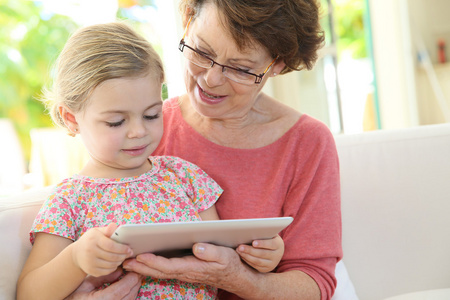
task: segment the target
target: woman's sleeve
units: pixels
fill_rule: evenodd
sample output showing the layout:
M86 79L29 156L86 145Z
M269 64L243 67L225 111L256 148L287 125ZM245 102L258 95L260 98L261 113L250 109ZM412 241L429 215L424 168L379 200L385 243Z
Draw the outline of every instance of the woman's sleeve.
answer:
M303 145L302 149L310 149L306 157L302 159L303 163L292 183L283 208L285 215L294 216L294 221L282 235L285 242L285 253L282 261L277 269L277 273L292 270L300 270L314 279L321 290L322 300L331 299L336 286L336 280L334 275L336 263L342 258L341 235L340 182L339 177L339 163L334 138L328 130L320 129L312 135L317 137L310 140L311 145Z

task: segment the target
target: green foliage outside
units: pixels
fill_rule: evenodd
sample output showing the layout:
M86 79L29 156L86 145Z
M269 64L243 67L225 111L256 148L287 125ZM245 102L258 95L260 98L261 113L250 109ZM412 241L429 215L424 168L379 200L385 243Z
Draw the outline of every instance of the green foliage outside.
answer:
M69 36L79 25L68 17L44 12L37 2L32 1L0 0L0 78L0 118L8 118L12 120L19 135L23 148L26 160L29 160L31 144L29 136L30 129L35 128L52 126L52 122L41 102L37 100L41 93L43 86L51 82L50 69ZM338 40L338 52L340 57L343 53L348 53L353 59L367 57L363 16L365 0L333 0L333 4ZM141 33L147 33L153 31L144 20L136 19L133 15L133 7L156 6L153 0L119 0L120 7L117 15L118 19L127 19ZM161 56L162 50L159 45L159 41L150 41ZM327 39L329 39L329 25L325 19L324 27ZM163 99L167 99L167 87L163 86ZM326 14L327 9L326 0L321 0Z
M7 118L12 120L21 142L26 161L30 160L31 143L29 133L31 129L54 126L44 106L38 99L41 95L43 86L51 84L51 68L71 33L72 33L80 26L67 16L46 13L37 1L0 0L0 79L0 118ZM119 0L120 8L117 15L118 19L126 19L141 33L151 29L142 20L138 20L132 15L133 8L156 5L150 0ZM163 86L163 99L167 98L167 87ZM159 46L155 46L156 51L161 54L162 50Z
M354 59L366 58L368 55L366 43L366 34L364 20L364 13L366 8L366 4L365 0L333 0L336 33L338 37L337 47L338 45L338 56L341 57L344 55L349 56Z
M42 86L48 82L50 68L71 32L76 28L76 24L68 18L60 15L44 15L42 9L32 1L0 0L0 79L0 118L8 118L12 120L21 140L25 154L25 159L29 160L30 141L29 136L30 129L37 127L45 127L52 126L52 122L41 102L37 100L41 92Z
M331 3L333 11L334 23L333 25L337 41L337 48L338 58L348 57L355 59L366 58L368 54L366 46L366 31L364 21L364 15L366 8L367 0L331 0ZM332 32L331 29L331 25L328 16L330 8L328 4L328 0L321 0L321 13L322 11L321 25L325 32L325 39L326 45L330 45Z

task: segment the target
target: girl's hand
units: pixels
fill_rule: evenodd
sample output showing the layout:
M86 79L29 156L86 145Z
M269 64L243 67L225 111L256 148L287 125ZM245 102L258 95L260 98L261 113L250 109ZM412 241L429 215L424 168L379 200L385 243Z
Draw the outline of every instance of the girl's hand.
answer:
M87 231L80 239L73 243L72 257L75 264L85 273L96 277L110 274L116 270L118 266L120 266L125 259L130 257L134 254L129 246L115 242L110 237L114 232L118 226L112 222L107 227L97 228L93 228Z
M284 243L281 237L278 235L273 238L265 240L257 240L253 241L252 246L246 245L241 245L235 250L245 262L252 267L260 272L269 272L273 270L277 266L281 259L284 253Z

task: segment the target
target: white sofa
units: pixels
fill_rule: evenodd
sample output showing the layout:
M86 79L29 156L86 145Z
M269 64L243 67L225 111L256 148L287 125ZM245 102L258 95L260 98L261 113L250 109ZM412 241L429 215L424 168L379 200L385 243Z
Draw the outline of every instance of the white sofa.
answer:
M344 264L340 264L337 272L339 283L334 300L355 300L354 290L360 300L379 300L401 294L424 290L450 288L450 124L442 124L406 129L336 136L341 168ZM49 187L28 192L0 200L0 299L15 299L15 284L23 263L29 251L28 230L42 202L49 193ZM351 281L346 276L348 271Z

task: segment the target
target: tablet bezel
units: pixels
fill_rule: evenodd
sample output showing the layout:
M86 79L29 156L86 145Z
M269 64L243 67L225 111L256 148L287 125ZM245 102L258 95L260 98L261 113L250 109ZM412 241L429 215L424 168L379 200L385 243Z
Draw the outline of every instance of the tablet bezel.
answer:
M125 244L130 245L135 256L139 254L149 252L168 257L180 256L191 254L190 251L194 243L201 242L234 248L241 244L250 244L254 240L272 238L285 228L293 221L293 217L276 217L274 218L240 219L207 221L185 222L154 223L144 224L127 224L119 226L110 238L116 241Z

